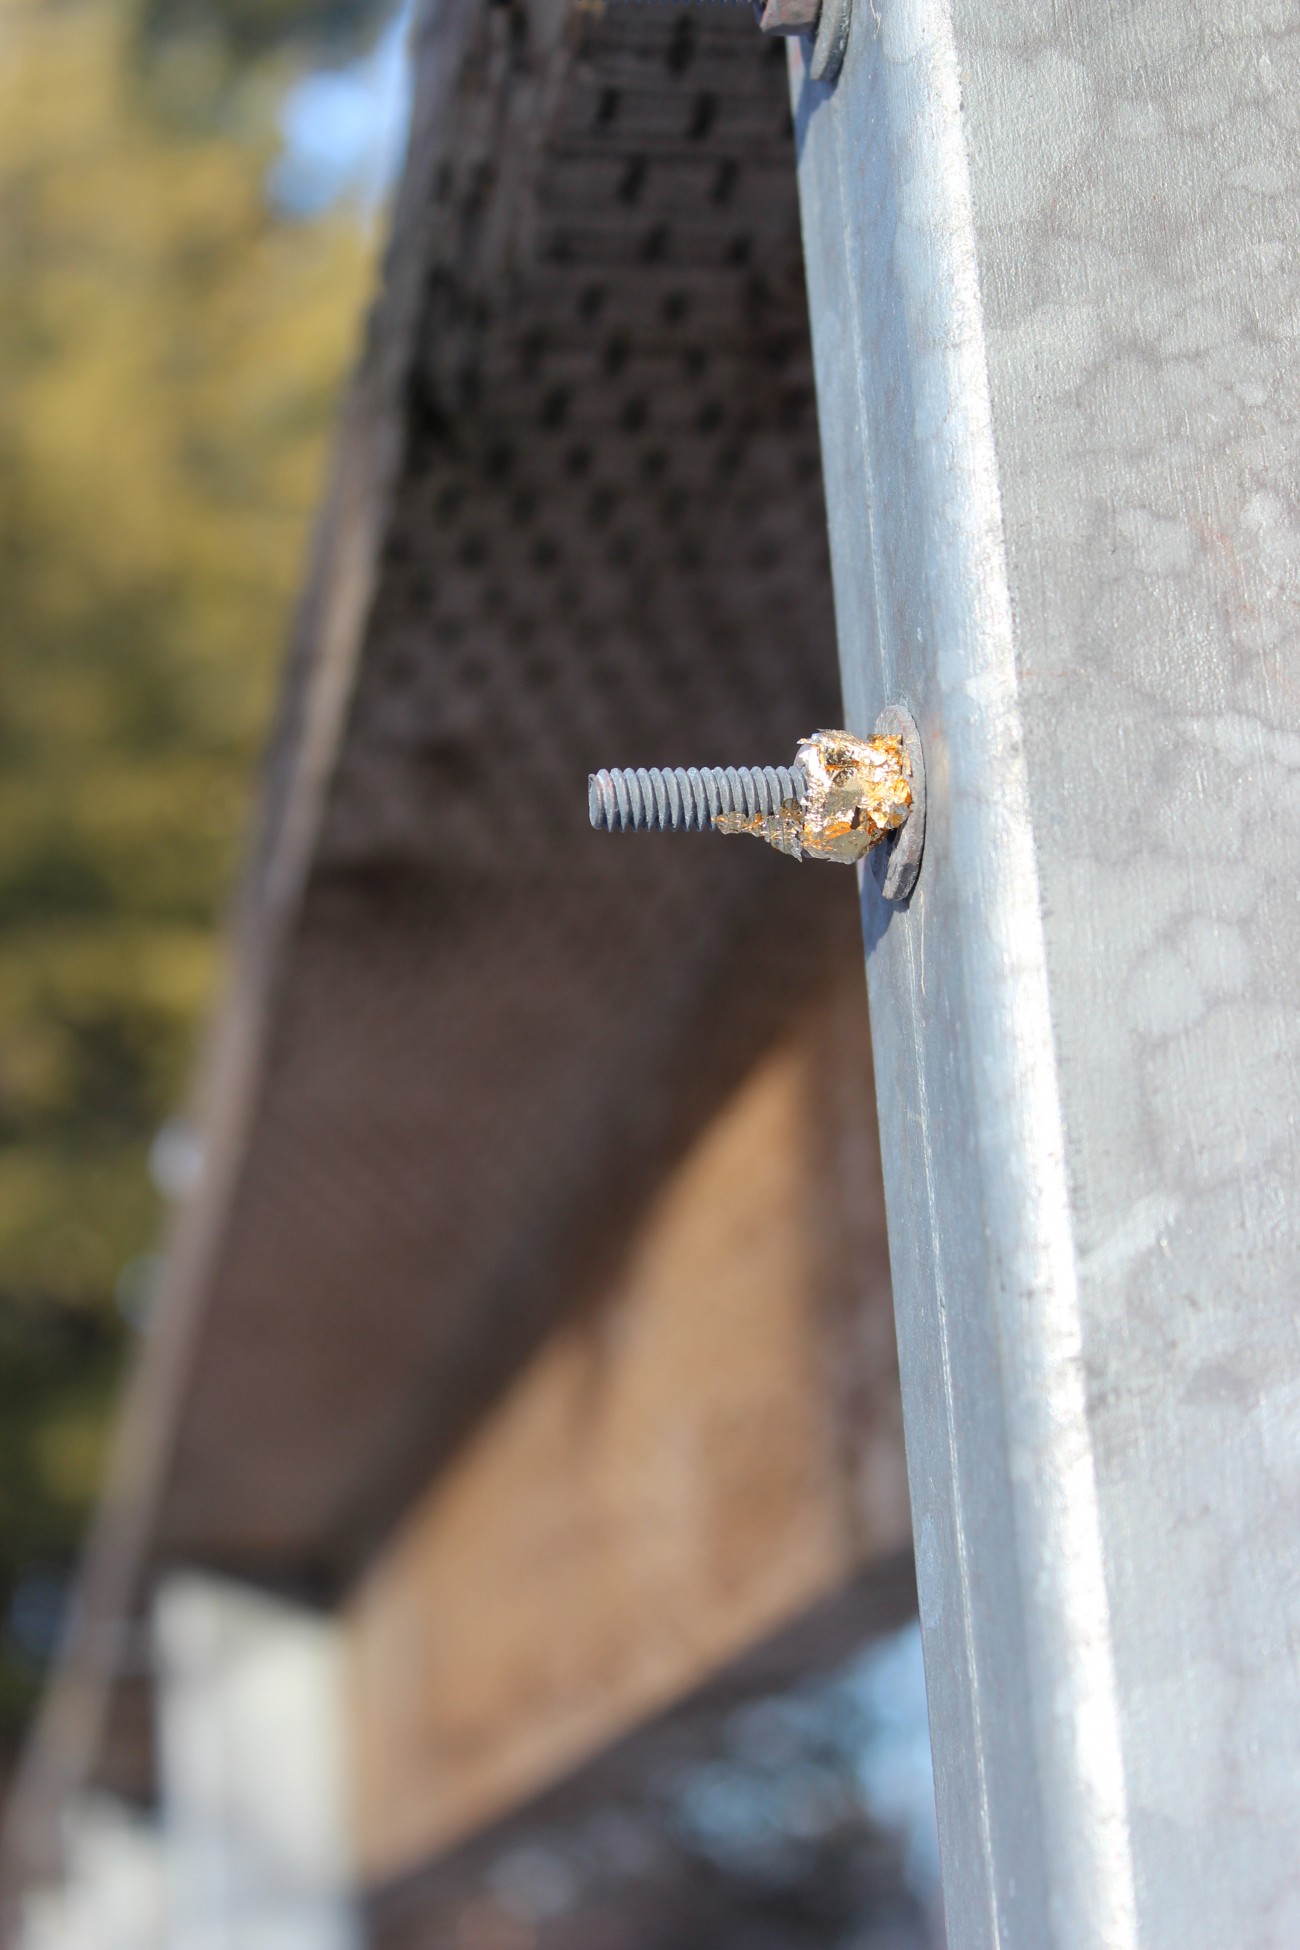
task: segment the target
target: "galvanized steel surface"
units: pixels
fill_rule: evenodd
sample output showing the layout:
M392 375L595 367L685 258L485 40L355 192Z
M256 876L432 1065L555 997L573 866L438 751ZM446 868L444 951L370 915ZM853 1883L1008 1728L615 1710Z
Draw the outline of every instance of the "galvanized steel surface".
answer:
M1300 1252L1296 1133L1300 702L1285 657L1296 648L1300 529L1296 472L1300 27L1283 8L1154 4L1123 11L858 0L843 73L833 91L807 81L793 50L797 135L848 724L865 730L888 695L914 698L931 774L926 870L907 912L886 910L868 880L864 911L949 1926L953 1945L1283 1949L1300 1941L1300 1664L1300 1353L1293 1297Z

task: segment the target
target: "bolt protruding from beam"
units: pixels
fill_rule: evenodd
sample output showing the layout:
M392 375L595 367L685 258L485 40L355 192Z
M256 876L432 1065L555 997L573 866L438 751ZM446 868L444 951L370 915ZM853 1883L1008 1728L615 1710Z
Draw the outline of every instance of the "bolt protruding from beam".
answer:
M923 800L923 771L919 738L909 713L896 706L881 715L874 735L865 739L843 730L821 730L801 742L790 767L623 769L604 771L589 776L590 823L599 830L700 830L708 826L725 833L750 833L797 860L809 856L852 864L901 831ZM908 852L909 865L918 864L923 807Z

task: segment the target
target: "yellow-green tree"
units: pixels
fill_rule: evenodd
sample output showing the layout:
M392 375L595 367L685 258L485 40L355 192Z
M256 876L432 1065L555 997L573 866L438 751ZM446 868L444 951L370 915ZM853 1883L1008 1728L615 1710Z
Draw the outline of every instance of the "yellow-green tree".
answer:
M158 1218L146 1167L149 1138L182 1094L198 1021L213 995L218 917L230 883L335 398L353 343L369 270L369 237L348 211L305 225L276 220L262 193L284 66L227 74L209 39L181 39L143 67L138 16L125 0L0 0L0 1605L23 1567L67 1557L93 1492L120 1331L111 1299L123 1267L151 1244ZM14 1657L0 1663L0 1740L12 1733L27 1687Z

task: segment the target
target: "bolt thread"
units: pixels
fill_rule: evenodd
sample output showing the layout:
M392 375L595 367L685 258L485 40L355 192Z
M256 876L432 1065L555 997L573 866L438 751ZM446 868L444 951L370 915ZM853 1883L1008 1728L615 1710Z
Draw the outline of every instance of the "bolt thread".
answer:
M719 813L774 814L786 800L803 800L807 784L800 766L726 768L650 768L603 770L589 777L589 806L591 825L598 830L699 830L709 827Z

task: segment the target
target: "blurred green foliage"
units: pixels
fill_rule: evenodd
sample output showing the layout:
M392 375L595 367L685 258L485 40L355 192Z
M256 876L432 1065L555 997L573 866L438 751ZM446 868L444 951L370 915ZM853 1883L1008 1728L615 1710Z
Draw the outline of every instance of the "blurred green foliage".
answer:
M376 13L375 0L141 0L137 18L145 40L158 46L179 39L189 44L199 40L217 44L233 60L242 63L276 49L311 44L323 52L340 53L353 50L373 23Z
M274 110L290 70L283 55L212 87L207 44L176 45L165 62L143 60L134 0L0 0L0 1364L0 1615L25 1571L67 1562L98 1479L106 1416L126 1332L113 1298L122 1270L153 1243L160 1217L146 1166L151 1135L183 1096L198 1024L214 993L218 915L227 896L331 418L370 274L371 240L351 211L295 226L269 212L262 185L275 148ZM33 1682L10 1640L0 1658L0 1757L11 1744Z

